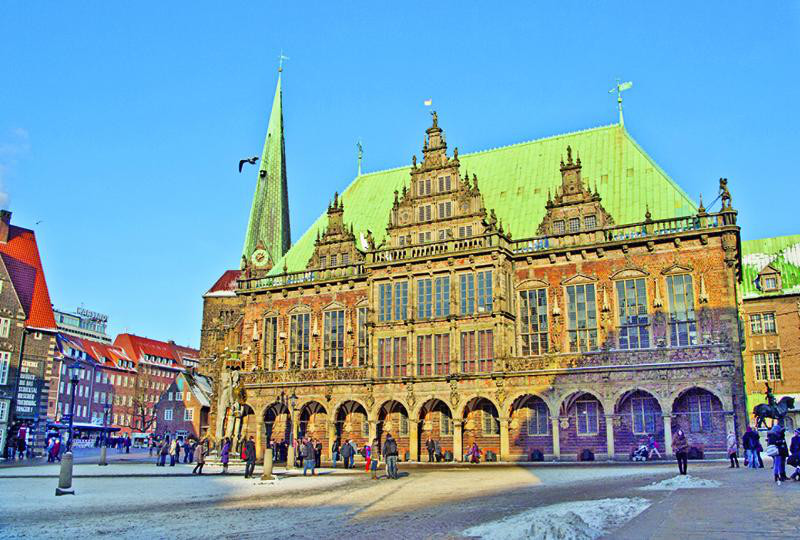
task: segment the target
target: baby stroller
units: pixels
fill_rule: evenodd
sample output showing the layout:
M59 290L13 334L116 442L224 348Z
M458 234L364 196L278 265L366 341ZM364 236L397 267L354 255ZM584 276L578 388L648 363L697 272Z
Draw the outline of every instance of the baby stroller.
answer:
M647 444L642 444L636 449L632 452L631 457L631 461L647 461L648 459L649 449Z

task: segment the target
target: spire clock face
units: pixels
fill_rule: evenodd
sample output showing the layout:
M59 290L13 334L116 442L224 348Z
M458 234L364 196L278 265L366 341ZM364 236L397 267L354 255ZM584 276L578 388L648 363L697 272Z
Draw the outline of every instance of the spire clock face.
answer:
M251 257L252 264L256 267L263 267L267 265L269 260L268 254L266 250L262 248L259 248L254 251Z

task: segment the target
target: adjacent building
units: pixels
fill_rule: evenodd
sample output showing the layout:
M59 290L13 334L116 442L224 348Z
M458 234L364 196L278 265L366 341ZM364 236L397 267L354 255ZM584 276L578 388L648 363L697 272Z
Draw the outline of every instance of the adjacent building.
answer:
M747 394L748 410L751 414L755 406L766 401L766 386L769 385L777 400L789 395L795 399L795 408L789 412L785 421L787 428L800 427L800 235L778 237L747 241L742 243L743 260L743 294L742 315L744 332L746 336L744 354L744 377Z
M77 337L90 339L104 343L111 344L113 340L107 334L108 315L103 314L88 310L82 307L78 307L74 312L69 312L56 309L54 311L57 327L61 333Z
M398 439L402 457L417 459L426 438L435 438L458 461L473 442L504 460L526 460L539 455L552 459L624 458L650 434L670 453L673 430L682 427L694 449L707 455L724 454L726 433L743 430L746 419L737 305L740 274L739 230L726 181L720 180L722 207L712 212L698 205L644 152L622 125L601 127L469 154L450 150L436 114L425 132L421 161L414 155L410 166L358 176L291 248L282 243L286 162L262 162L258 185L268 177L269 189L256 192L240 272L228 270L204 296L201 354L203 370L218 383L211 409L215 435L255 436L260 452L267 442L307 434L320 438L327 452L334 437L364 443L391 433ZM268 135L264 153L283 155L283 132ZM271 117L282 117L279 85Z
M56 389L49 383L54 367L56 325L34 231L13 225L11 221L12 213L1 209L0 214L0 455L4 455L8 443L14 440L23 425L27 445L38 452L43 447L49 401L54 401Z
M212 390L212 381L207 377L199 373L193 368L180 373L174 381L162 395L157 405L158 424L155 432L159 437L170 436L199 439L208 435Z

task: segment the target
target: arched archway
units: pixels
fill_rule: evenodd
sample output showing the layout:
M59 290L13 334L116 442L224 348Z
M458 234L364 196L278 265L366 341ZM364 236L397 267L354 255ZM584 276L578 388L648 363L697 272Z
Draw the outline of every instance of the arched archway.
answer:
M565 397L560 405L559 418L560 425L559 442L562 456L566 454L574 454L579 460L584 450L589 450L595 455L608 453L607 447L605 410L599 397L589 392L581 390L572 393Z
M276 402L265 408L263 419L265 428L265 439L270 443L275 443L277 450L276 461L285 461L287 446L289 442L291 434L291 422L288 408L284 403Z
M369 425L367 412L364 406L357 401L351 400L346 400L340 404L335 410L335 435L339 440L342 445L348 440L354 441L359 450L363 445L368 443L369 435Z
M545 455L553 455L553 443L550 413L547 403L539 396L531 394L525 394L516 398L512 403L510 410L510 423L509 427L510 449L511 458L523 461L533 460L533 454L537 451Z
M386 435L390 433L397 443L398 447L399 456L401 460L408 460L410 456L406 457L409 447L410 426L408 412L405 406L397 400L390 400L383 403L378 411L377 422L377 431L376 436L381 444L382 444Z
M691 447L695 447L705 452L724 452L726 448L726 422L722 402L718 396L706 389L698 387L692 387L682 391L674 400L672 426L673 436L678 428L683 430Z
M430 462L431 458L428 448L429 441L434 450L433 460L443 459L448 452L452 455L454 427L451 408L442 400L434 398L425 402L421 407L418 413L418 455L410 457L419 461L426 459Z
M661 406L655 395L640 389L631 389L622 394L615 405L615 414L619 421L619 425L614 428L615 449L617 453L631 453L640 446L647 443L650 436L654 436L656 440L656 447L661 455L665 455L665 442L664 425Z
M500 426L498 409L490 399L484 397L476 396L469 400L463 408L463 450L465 455L475 442L479 446L484 460L488 450L499 457L500 451Z
M322 443L323 451L327 449L329 445L327 427L328 414L324 406L319 401L309 401L301 406L297 417L298 427L298 437L309 437L318 440Z

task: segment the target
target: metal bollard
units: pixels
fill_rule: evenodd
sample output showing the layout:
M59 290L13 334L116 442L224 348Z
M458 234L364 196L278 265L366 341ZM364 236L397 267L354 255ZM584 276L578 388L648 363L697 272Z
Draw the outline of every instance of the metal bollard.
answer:
M59 483L55 493L57 496L69 494L74 494L72 487L73 459L73 455L71 451L63 453L61 464L59 479Z
M273 469L273 453L271 448L267 447L264 456L263 472L260 480L273 480L274 478L272 473Z
M106 466L108 465L107 458L107 448L105 444L101 446L101 450L100 461L98 464L100 466Z

